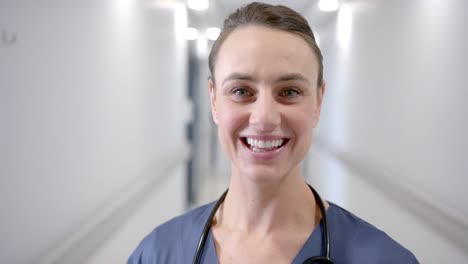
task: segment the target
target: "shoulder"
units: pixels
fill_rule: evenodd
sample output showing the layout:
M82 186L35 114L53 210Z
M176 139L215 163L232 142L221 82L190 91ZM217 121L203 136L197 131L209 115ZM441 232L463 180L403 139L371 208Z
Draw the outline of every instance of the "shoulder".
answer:
M215 203L210 203L194 209L184 214L171 219L157 227L148 235L142 240L129 258L127 264L170 263L189 263L190 261L185 260L187 254L192 252L191 247L195 251L198 240L207 219Z
M331 244L338 245L335 249L343 253L341 257L347 260L346 263L401 263L413 264L418 262L414 255L407 249L397 242L384 232L348 211L334 204L330 203L330 212L326 214L329 217L330 227Z

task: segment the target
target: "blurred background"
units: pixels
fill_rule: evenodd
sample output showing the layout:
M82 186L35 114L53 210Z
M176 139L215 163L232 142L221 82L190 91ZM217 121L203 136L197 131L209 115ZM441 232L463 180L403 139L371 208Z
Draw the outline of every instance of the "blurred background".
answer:
M64 1L0 0L0 262L13 264L38 263L123 263L144 236L156 226L174 216L216 198L228 186L229 164L218 144L209 108L207 55L225 16L247 1L241 0L100 0ZM468 200L465 188L468 184L468 112L466 108L468 75L468 1L462 0L287 0L266 2L285 4L299 11L309 20L323 52L327 87L321 121L315 133L313 146L303 165L304 174L325 198L351 211L386 232L414 253L422 263L468 263Z

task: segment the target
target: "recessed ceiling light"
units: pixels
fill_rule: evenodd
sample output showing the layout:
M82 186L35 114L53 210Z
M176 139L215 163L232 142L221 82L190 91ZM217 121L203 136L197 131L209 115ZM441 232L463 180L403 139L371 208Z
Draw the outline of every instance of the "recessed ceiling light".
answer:
M207 38L210 40L214 40L213 41L217 39L220 33L220 29L216 27L209 27L211 28L207 28L205 33Z
M340 5L338 1L339 0L320 0L318 4L319 9L322 11L327 12L334 11L338 10Z
M188 0L187 3L188 7L191 9L201 11L208 9L209 5L209 1L207 0Z

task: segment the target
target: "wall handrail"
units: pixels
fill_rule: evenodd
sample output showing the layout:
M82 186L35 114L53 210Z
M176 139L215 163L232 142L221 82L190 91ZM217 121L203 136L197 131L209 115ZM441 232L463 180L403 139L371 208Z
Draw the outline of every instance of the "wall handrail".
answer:
M398 177L389 177L388 173L384 172L380 169L373 168L368 162L363 162L356 158L351 154L337 148L320 140L316 140L316 145L322 150L328 153L355 173L352 173L377 189L383 194L395 201L404 209L431 227L455 247L460 249L464 252L468 252L468 217L461 212L451 207L445 205L433 195L419 189L410 187L406 184L400 181Z
M185 162L188 158L190 154L190 150L187 144L183 144L174 151L172 155L165 155L159 159L134 181L113 197L109 202L105 204L90 217L76 230L70 235L66 237L39 259L41 264L49 264L62 263L73 264L84 263L94 255L113 235L144 203L158 187L158 186L170 176L172 171Z

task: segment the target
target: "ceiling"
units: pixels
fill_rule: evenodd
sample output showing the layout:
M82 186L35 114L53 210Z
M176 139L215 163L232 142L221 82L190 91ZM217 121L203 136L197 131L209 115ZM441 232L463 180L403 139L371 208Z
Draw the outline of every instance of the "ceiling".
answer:
M297 11L302 11L307 10L313 5L318 3L318 0L270 0L268 1L258 1L260 2L264 2L277 5L278 4L285 5ZM220 9L222 9L225 13L229 13L233 11L240 6L245 5L254 1L248 0L213 0L210 2L216 2Z
M210 0L210 6L208 10L204 11L199 11L189 10L189 26L199 28L214 27L212 26L221 27L224 20L227 16L238 8L254 1L248 0ZM330 16L318 10L318 4L319 0L262 0L258 1L273 4L281 4L289 7L297 11L308 18L309 22L313 26Z

